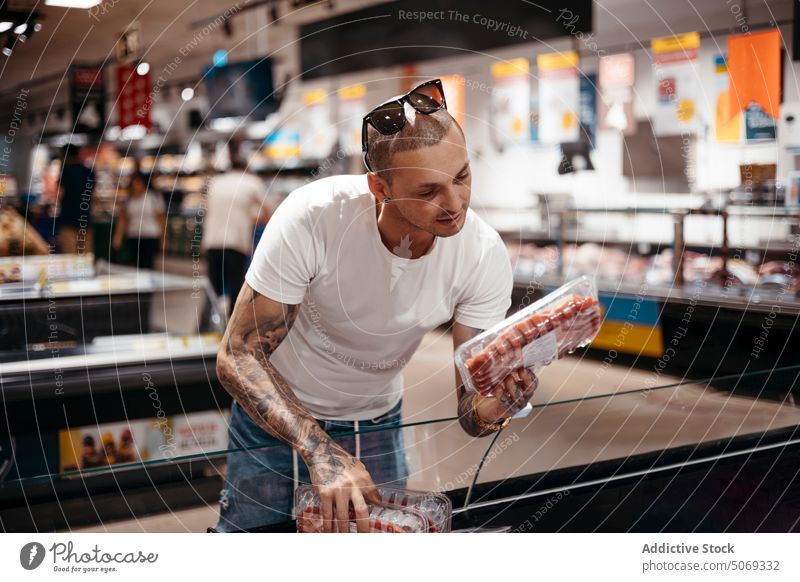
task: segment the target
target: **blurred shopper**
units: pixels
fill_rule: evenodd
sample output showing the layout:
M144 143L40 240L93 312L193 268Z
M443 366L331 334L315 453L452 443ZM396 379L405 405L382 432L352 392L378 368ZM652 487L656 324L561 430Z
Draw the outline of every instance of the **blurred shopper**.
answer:
M95 186L95 173L81 162L78 148L71 144L64 148L64 164L59 181L59 190L58 194L60 210L56 220L58 247L61 253L77 253L81 254L93 252L93 233L91 211L92 197Z
M120 214L120 220L114 232L113 245L115 250L119 250L123 243L123 238L127 237L128 254L138 267L142 269L153 269L155 256L158 251L163 248L164 235L166 226L165 207L162 196L148 188L148 180L145 175L137 172L132 176L129 197L125 204L124 209Z
M245 160L238 155L232 155L232 170L214 178L209 182L207 206L204 219L201 248L205 253L209 278L217 295L228 297L228 315L243 284L253 244L254 225L269 219L269 213L264 204L266 191L263 182L256 176L248 172Z

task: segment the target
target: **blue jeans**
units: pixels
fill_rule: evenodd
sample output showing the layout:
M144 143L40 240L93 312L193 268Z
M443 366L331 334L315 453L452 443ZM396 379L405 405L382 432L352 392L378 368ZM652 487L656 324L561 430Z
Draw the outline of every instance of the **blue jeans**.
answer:
M290 447L268 434L251 419L238 403L234 401L229 429L229 449L265 444L256 449L228 453L228 468L220 498L220 517L216 529L221 532L241 531L291 520L296 484L312 483L307 468L301 457ZM319 420L322 429L351 454L360 458L376 485L404 488L408 477L408 467L405 454L401 424L401 401L393 409L378 418L362 421ZM353 432L360 434L336 437L334 433Z

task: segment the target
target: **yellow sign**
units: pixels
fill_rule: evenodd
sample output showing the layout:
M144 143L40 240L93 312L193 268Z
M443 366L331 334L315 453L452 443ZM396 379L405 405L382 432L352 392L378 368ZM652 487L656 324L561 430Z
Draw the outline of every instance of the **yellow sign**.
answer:
M320 103L325 101L327 97L326 91L322 90L316 90L314 91L306 92L303 97L304 104L308 105L312 105Z
M626 327L626 323L606 320L602 324L598 333L592 342L591 347L595 349L614 349L620 352L629 353L642 356L661 357L664 352L664 343L660 326L635 325Z
M566 68L573 68L578 66L579 62L579 57L576 51L565 51L567 52L550 53L537 56L537 66L540 71L552 70Z
M530 64L527 58L517 58L509 61L494 63L491 67L491 74L495 77L501 77L514 76L522 74L528 74L530 69Z
M696 32L692 32L679 35L655 38L651 40L651 48L654 54L662 54L672 52L686 51L699 48L700 42L700 35Z
M695 104L693 100L688 99L684 99L679 102L676 114L679 120L686 123L690 122L693 118L695 114Z
M366 86L363 84L357 84L348 86L339 89L339 94L340 98L345 99L358 99L363 97L366 93Z

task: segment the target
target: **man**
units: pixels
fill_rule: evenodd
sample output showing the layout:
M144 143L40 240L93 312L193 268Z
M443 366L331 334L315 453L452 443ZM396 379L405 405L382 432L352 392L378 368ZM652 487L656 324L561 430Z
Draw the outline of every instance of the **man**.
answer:
M247 164L239 155L232 155L232 170L214 178L208 183L208 198L204 221L201 247L205 254L208 270L208 275L214 289L218 296L227 295L231 307L244 282L245 273L253 242L253 227L256 223L268 220L269 214L264 205L266 190L261 180L247 171Z
M231 447L252 447L229 456L229 469L221 499L220 531L231 531L290 519L292 486L308 475L320 498L325 531L347 531L350 506L354 509L358 531L368 530L367 502L378 501L377 484L403 487L408 476L400 427L401 371L427 332L455 318L453 333L454 348L504 318L511 302L512 272L506 250L498 234L469 209L471 176L463 132L447 111L440 81L425 83L408 94L381 105L364 118L363 141L368 174L322 178L291 193L278 208L257 249L216 360L218 377L235 399L230 427ZM456 373L457 408L461 426L470 435L482 437L500 430L531 398L537 381L527 369L514 370L487 398L465 391ZM365 433L333 439L327 432ZM270 448L253 450L258 444L272 444ZM297 465L301 456L308 471Z
M73 253L84 254L93 252L93 233L91 211L92 196L95 185L95 173L81 162L77 146L70 144L64 148L64 163L59 181L59 202L60 210L56 220L58 245L61 253Z

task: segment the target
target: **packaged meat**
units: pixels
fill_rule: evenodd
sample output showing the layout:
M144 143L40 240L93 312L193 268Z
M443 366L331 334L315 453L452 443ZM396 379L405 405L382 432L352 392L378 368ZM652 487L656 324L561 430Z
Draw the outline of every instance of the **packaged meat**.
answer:
M382 499L381 504L368 504L371 533L437 533L450 531L452 516L452 504L448 497L438 493L398 489L386 487L377 487ZM313 486L309 485L301 485L295 492L294 512L297 524L297 531L301 533L323 533L323 524L319 498ZM351 508L349 531L356 533L355 513Z
M455 361L466 388L487 395L512 371L524 367L534 371L590 343L599 330L601 319L599 303L595 285L584 275L568 283L460 346L455 352Z

